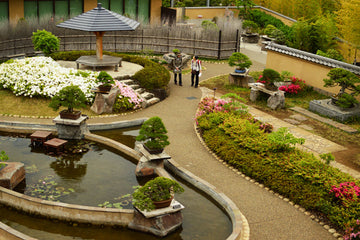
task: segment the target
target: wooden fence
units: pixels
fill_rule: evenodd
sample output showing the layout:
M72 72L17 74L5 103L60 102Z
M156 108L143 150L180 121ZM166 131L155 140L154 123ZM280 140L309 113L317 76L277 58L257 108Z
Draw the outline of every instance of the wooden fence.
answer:
M240 45L240 37L239 30L228 31L220 30L209 30L205 31L188 28L185 30L177 31L170 28L161 28L157 29L143 29L134 31L114 32L108 32L104 35L103 42L103 47L104 51L121 52L146 52L160 54L171 52L175 48L179 49L181 52L193 55L198 55L202 57L221 59L226 59L234 52L239 51ZM64 31L58 37L60 40L60 51L83 50L96 50L96 39L94 34L78 31L75 35L73 31ZM20 54L24 54L30 57L34 52L33 45L31 41L31 37L0 41L0 58L8 58Z

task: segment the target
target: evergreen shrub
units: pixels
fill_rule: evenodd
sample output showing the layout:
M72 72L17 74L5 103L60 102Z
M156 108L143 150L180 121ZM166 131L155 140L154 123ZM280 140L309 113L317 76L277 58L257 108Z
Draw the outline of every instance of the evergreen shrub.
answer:
M353 182L357 187L360 186L360 181L330 166L318 159L312 154L294 148L294 144L301 140L297 140L286 131L282 130L275 132L274 140L270 137L273 133L265 133L254 126L250 126L254 121L248 120L248 116L236 114L220 112L211 112L213 113L203 114L197 118L199 129L207 146L221 158L229 164L245 174L294 202L309 210L315 210L326 216L335 225L345 230L351 226L357 226L355 221L359 218L358 211L360 208L360 197L354 197L346 206L337 199L331 191L334 187L345 182ZM287 142L284 148L283 141Z

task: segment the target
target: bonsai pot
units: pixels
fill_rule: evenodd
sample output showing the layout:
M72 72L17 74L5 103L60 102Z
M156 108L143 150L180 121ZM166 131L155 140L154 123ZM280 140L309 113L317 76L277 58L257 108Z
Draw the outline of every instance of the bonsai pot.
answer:
M158 154L162 153L164 149L163 148L157 149L152 149L148 148L144 143L143 146L150 154Z
M235 73L245 73L246 71L246 69L235 69Z
M165 207L169 207L174 197L172 196L171 198L166 200L160 201L154 201L153 204L154 204L156 209L165 208Z
M2 170L3 169L8 165L3 164L5 165L0 165L0 173Z
M67 110L62 110L60 113L60 118L64 119L68 119L77 120L79 117L80 119L81 113L81 111L76 111L70 112Z
M98 87L99 91L104 92L109 92L111 90L112 86L100 85Z

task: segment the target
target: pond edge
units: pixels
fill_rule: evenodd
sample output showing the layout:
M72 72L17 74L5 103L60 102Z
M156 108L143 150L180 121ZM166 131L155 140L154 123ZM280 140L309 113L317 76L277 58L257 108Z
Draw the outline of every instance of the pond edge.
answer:
M28 196L0 187L0 203L19 209L23 211L62 220L84 222L99 225L98 224L127 226L132 220L134 211L126 209L116 209L93 207L71 204L53 202L39 199ZM248 223L245 217L234 203L223 193L216 191L215 187L183 168L175 161L175 160L171 159L165 162L165 167L196 188L202 191L218 203L228 216L232 223L232 231L227 240L248 240L250 237L250 231ZM98 142L120 151L133 158L139 160L140 154L136 151L118 142L92 133L85 134L86 139ZM53 125L44 125L25 123L18 124L13 122L5 126L1 126L5 122L1 122L0 125L0 131L8 132L29 133L39 129L55 130ZM141 125L145 119L137 119L133 121L125 121L103 124L89 125L89 129L94 130L99 130L137 126ZM0 222L0 235L5 234L9 236L8 240L17 239L32 240L36 239L25 235ZM158 171L160 176L166 171ZM94 214L99 217L94 219ZM67 215L63 214L69 211ZM38 209L45 208L42 210Z

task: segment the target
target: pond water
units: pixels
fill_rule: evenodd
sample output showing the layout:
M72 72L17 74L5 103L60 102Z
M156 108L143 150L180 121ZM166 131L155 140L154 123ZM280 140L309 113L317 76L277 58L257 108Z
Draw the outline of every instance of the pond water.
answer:
M91 206L96 206L107 201L111 203L122 203L124 208L133 208L128 199L125 195L133 192L132 186L142 184L144 180L138 181L134 173L136 165L134 161L113 150L98 144L85 142L81 148L77 147L72 151L80 153L64 154L61 158L45 154L41 148L30 148L30 139L26 138L7 136L3 133L0 137L0 150L4 150L9 155L9 161L19 161L24 163L26 168L26 183L16 189L19 191L45 199ZM0 206L0 221L30 236L40 239L150 239L159 239L154 236L122 228L114 228L78 225L74 227L70 224L38 218L9 209L4 206ZM224 212L199 192L179 180L186 191L182 194L177 194L175 198L187 207L183 210L183 220L182 228L163 239L225 239L231 232L231 222ZM113 135L113 139L122 142L126 139L126 145L133 146L139 129L133 129L104 131L94 133L105 136Z

